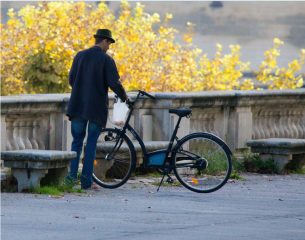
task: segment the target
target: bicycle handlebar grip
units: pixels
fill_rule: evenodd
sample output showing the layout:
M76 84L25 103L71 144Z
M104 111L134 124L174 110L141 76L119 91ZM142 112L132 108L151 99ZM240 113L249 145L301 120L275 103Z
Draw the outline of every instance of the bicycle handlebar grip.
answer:
M150 98L154 100L157 99L155 97L151 95L144 91L139 90L139 92L143 95L145 95Z

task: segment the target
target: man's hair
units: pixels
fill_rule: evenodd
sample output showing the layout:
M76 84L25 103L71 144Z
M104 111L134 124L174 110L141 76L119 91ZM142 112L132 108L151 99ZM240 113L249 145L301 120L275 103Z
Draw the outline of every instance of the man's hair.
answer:
M105 39L108 39L104 37L98 37L100 38L95 38L95 44L99 44L100 43Z

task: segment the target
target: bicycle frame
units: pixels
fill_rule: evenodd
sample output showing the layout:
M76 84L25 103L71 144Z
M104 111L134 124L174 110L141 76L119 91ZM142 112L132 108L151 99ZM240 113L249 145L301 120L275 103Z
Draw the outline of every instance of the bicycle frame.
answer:
M137 94L137 96L134 102L130 106L130 110L124 125L122 129L120 129L123 135L124 134L125 134L127 129L129 131L138 142L140 144L141 150L143 154L143 164L145 168L160 168L164 169L168 165L165 163L169 162L170 167L172 162L171 159L172 156L169 157L169 155L172 151L175 139L179 144L179 139L176 137L182 117L179 117L178 121L173 132L168 146L166 150L165 160L162 166L149 166L148 163L148 158L149 154L142 139L132 126L129 125L129 122L132 115L133 109L134 111L133 105L139 98L141 94L144 95L141 91Z

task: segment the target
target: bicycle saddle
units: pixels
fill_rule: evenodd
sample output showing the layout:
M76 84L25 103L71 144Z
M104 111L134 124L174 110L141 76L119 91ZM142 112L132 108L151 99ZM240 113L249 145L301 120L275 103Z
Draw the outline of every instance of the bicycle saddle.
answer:
M172 113L178 115L180 117L184 117L190 114L191 114L192 110L189 108L179 108L177 109L169 109L169 113Z

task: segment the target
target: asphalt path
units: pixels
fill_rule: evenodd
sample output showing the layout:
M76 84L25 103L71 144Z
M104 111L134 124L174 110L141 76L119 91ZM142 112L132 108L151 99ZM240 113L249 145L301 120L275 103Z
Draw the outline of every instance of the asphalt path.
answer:
M1 193L1 240L43 240L50 239L54 240L85 239L92 240L111 239L120 240L124 239L137 240L193 240L200 240L204 239L213 240L238 240L242 239L271 240L305 240L305 175L288 175L284 176L272 175L246 175L244 181L231 181L216 193L202 194L194 193L182 187L162 187L158 193L155 186L145 179L136 179L115 190L101 189L87 191L81 194L66 194L60 197L55 197L44 195L17 193Z

